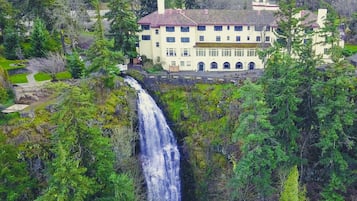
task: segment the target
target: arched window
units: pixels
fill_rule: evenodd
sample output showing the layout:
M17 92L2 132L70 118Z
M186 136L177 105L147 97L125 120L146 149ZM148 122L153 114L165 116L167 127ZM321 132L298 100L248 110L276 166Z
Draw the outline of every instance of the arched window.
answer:
M225 69L230 69L230 63L228 62L224 62L223 67Z
M236 69L243 69L243 63L241 62L237 62L236 65Z
M254 62L250 62L249 65L249 70L253 70L255 67L255 63Z
M217 63L216 62L212 62L210 66L211 66L211 69L217 69L218 67Z
M205 66L204 62L199 62L198 65L198 71L204 71Z

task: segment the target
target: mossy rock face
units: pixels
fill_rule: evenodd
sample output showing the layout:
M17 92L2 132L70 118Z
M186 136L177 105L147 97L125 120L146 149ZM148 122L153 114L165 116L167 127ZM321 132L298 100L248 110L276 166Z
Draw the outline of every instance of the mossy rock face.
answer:
M232 84L203 84L181 85L160 84L149 88L153 93L165 112L168 120L171 121L172 128L179 138L178 141L183 143L189 156L189 163L192 168L193 176L195 179L195 200L229 200L229 193L227 186L232 173L230 159L231 152L225 150L239 149L236 145L231 142L231 135L234 131L238 123L239 105L237 87ZM184 189L183 196L190 197L184 194L192 191L189 189ZM184 182L193 182L187 179L183 181L184 185L191 185ZM155 88L155 90L150 89Z

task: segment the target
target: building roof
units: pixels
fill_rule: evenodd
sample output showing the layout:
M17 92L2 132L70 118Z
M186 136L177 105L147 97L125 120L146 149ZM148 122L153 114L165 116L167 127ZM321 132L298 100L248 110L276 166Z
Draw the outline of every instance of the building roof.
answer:
M277 23L274 23L275 19L274 15L274 11L270 11L242 10L224 10L214 9L210 10L206 9L192 9L188 10L174 9L166 9L164 14L158 14L158 12L154 12L142 18L137 22L140 24L147 24L152 26L150 27L169 26L186 26L209 25L269 25L273 26Z

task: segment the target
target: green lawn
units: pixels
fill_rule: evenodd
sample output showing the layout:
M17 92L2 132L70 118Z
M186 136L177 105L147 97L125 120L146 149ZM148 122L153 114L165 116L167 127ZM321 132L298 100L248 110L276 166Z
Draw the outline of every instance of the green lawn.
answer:
M10 79L11 83L15 84L18 83L27 83L28 81L26 77L28 75L24 73L25 74L17 74L10 76Z
M63 80L70 79L72 78L71 74L67 71L63 71L65 72L61 72L56 74L56 78L59 80Z
M34 77L36 81L40 81L51 80L51 76L49 74L42 72L40 72L36 74L35 73Z
M4 58L0 57L0 66L7 70L12 69L16 69L23 68L26 66L23 64L23 60L8 60Z
M50 75L50 74L42 72L36 73L34 77L36 81L43 81L50 80L52 79ZM63 80L70 79L72 78L71 74L67 71L63 71L65 72L60 72L56 74L56 79L59 80Z

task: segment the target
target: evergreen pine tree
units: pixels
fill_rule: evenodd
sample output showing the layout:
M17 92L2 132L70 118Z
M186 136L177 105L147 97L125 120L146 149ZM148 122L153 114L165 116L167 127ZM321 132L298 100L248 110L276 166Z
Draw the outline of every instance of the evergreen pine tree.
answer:
M114 39L114 50L121 51L126 55L132 58L136 57L136 46L137 38L136 34L138 31L138 26L136 21L136 17L131 8L131 1L127 0L111 0L108 6L111 10L105 15L110 21L110 32Z
M27 195L30 194L31 187L33 185L28 171L25 162L17 158L20 153L17 147L7 142L6 143L6 138L4 134L0 132L0 162L1 160L0 167L0 199L3 200L10 201L25 200Z
M46 28L45 25L41 19L37 18L36 18L34 22L34 25L33 30L31 34L31 43L30 41L31 47L31 56L36 57L45 57L50 48L49 45L50 36L49 33Z
M293 168L291 169L289 174L285 182L284 183L284 188L282 193L281 194L279 201L299 201L299 185L298 181L299 179L299 175L298 171L297 166L293 166Z
M7 59L11 59L12 60L17 59L17 51L19 47L20 49L19 38L18 34L13 27L6 27L4 31L4 40L5 56Z
M85 68L85 64L84 63L81 59L78 53L77 52L73 52L72 54L67 56L66 58L67 62L67 67L69 70L73 78L76 79L80 78L83 76Z
M241 157L233 169L235 175L233 180L235 191L234 195L242 200L246 199L245 194L247 189L254 189L251 193L255 193L255 200L264 200L275 191L272 182L272 175L278 166L282 162L286 160L286 156L279 143L275 137L272 125L270 124L269 115L270 110L265 101L261 85L255 84L248 80L239 90L240 95L242 102L242 112L239 117L239 124L233 136L233 141L241 143ZM249 186L253 184L253 188Z

